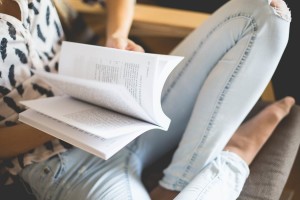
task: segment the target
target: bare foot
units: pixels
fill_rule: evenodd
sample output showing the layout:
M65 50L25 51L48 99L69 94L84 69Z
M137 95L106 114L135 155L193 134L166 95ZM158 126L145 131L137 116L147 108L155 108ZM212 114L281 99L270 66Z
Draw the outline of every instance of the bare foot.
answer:
M291 108L295 102L294 98L290 97L286 97L269 105L261 111L255 116L251 119L241 125L229 141L223 150L233 152L237 154L249 164L251 163L256 155L271 135L276 127L283 118L289 113Z
M168 190L160 186L158 186L152 190L150 194L151 200L173 200L179 193L178 191L174 191Z

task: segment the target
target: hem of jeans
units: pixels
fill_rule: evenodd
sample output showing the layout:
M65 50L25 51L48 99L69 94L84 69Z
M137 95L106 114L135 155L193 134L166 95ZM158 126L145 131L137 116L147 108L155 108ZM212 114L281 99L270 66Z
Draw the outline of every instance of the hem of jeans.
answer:
M160 180L158 184L162 187L168 190L180 192L185 188L183 187L181 188L176 186L175 188L173 184L166 183L165 181Z
M243 159L237 154L233 152L226 150L221 152L221 156L224 156L231 160L232 160L237 163L239 163L241 167L239 167L239 169L241 172L241 173L246 175L246 177L248 177L250 173L249 165L248 165L244 159Z
M242 175L243 176L247 178L249 176L250 172L250 170L248 164L237 154L233 152L229 151L223 151L220 153L220 157L224 157L226 159L235 163L236 163L236 167ZM179 178L179 177L175 176L177 177L169 177L167 181L166 179L165 181L166 177L159 181L159 185L169 190L176 191L182 191L185 187L185 186L181 184L182 185L175 184ZM172 180L173 178L173 182ZM187 184L188 186L188 183Z

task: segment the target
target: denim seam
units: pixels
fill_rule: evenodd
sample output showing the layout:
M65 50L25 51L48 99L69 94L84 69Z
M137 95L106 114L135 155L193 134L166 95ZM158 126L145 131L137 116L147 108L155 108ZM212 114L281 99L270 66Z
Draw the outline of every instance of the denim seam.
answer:
M129 168L130 168L129 166L130 160L132 153L130 150L129 153L126 159L125 166L126 166L125 169L125 174L126 180L128 184L126 184L128 188L127 192L128 191L129 191L127 197L128 200L134 199L133 198L131 192L130 180L128 179L130 179L129 174Z
M53 190L54 192L60 184L62 179L61 178L63 174L65 171L65 161L64 156L60 153L58 154L57 155L57 156L59 160L61 166L59 168L54 177L53 186L51 189L52 192L48 192L47 191L48 195L46 193L46 199L48 200L52 199Z
M249 19L250 23L252 27L252 35L249 40L249 42L240 59L239 63L233 71L226 82L227 82L224 87L220 93L216 103L215 102L215 107L211 114L210 120L209 120L205 129L205 133L200 141L199 145L197 146L195 151L190 158L189 160L188 166L187 164L184 171L182 174L181 178L178 177L176 182L173 184L173 188L178 188L175 186L179 185L184 182L186 182L182 179L190 172L191 166L195 161L198 156L197 152L199 151L205 142L208 136L210 131L214 125L214 121L219 111L227 93L230 87L235 79L239 73L240 70L247 58L256 37L257 25L254 18L248 15L241 13L240 13L233 15L229 16L221 23L211 30L207 36L206 39L214 32L221 27L230 20L239 18L241 17ZM203 43L202 41L198 47L199 48ZM195 55L194 53L192 57Z
M166 97L167 97L170 92L174 86L175 86L177 82L184 73L187 68L197 53L200 48L203 44L203 42L204 44L203 39L197 46L196 50L195 50L187 61L185 65L182 69L178 74L176 78L175 78L173 83L167 88L165 93L162 97L162 102L164 102Z
M196 50L194 51L187 61L185 65L174 80L175 80L166 90L165 94L162 97L162 101L163 103L165 99L169 93L172 89L183 74L197 53L198 51L204 43L204 41L208 38L210 37L213 32L224 24L231 19L241 17L252 18L248 15L244 14L245 15L240 14L236 14L234 15L228 16L223 22L219 24L209 32L203 40L201 40L197 46Z

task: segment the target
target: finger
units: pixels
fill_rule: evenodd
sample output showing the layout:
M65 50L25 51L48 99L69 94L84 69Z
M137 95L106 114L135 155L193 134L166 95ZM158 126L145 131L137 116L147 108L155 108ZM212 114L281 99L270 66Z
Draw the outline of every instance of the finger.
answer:
M139 45L132 41L128 41L128 44L126 49L131 51L144 52L146 51Z

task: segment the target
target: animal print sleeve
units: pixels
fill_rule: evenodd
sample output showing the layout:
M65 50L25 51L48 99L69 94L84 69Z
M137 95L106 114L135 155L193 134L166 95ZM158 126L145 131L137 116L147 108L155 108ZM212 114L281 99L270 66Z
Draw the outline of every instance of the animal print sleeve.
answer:
M41 81L36 78L31 71L32 65L29 53L28 44L23 33L12 23L15 20L5 15L0 15L0 86L0 125L10 126L16 124L18 116L18 113L22 112L24 108L19 102L22 100L32 99L44 96L53 96L51 88Z
M37 79L31 69L41 70L56 73L58 68L59 53L62 40L65 38L59 20L58 16L54 7L50 1L29 0L31 1L19 0L22 10L22 21L6 14L0 13L0 125L10 126L16 124L18 118L18 114L25 109L19 102L25 100L47 97L54 96L51 88L41 80Z
M30 61L28 59L28 50L23 35L17 31L16 27L10 22L5 19L10 17L8 16L0 16L0 56L1 54L0 64L0 124L10 125L10 121L13 123L15 120L12 114L23 110L23 108L19 107L14 100L14 96L11 92L16 89L21 96L24 90L21 84L24 80L28 79L32 75L28 66ZM21 72L16 74L16 71Z

